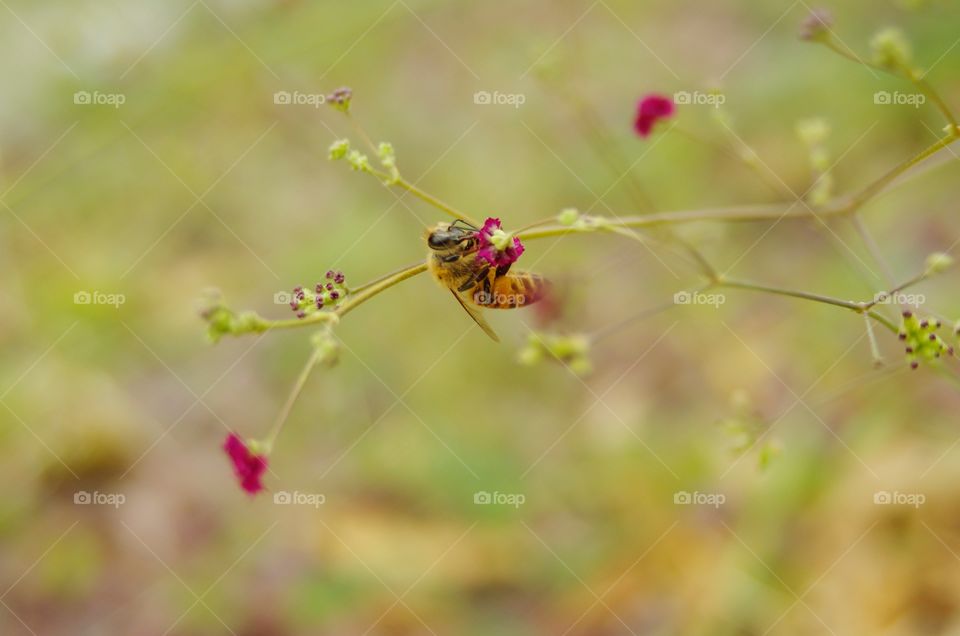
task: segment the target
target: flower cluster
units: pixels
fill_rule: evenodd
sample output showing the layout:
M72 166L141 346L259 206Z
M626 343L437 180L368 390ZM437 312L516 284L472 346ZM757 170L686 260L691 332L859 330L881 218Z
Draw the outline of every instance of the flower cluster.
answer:
M898 336L900 340L905 342L905 350L910 367L914 369L918 369L920 360L931 360L939 358L943 355L954 355L954 348L946 344L940 336L935 333L942 325L940 319L920 319L912 311L904 311L901 325Z
M479 248L476 259L486 261L490 264L498 267L510 265L516 261L524 251L524 247L520 239L503 231L499 218L487 218L482 228L478 232Z
M648 137L651 134L655 124L660 120L669 118L675 113L675 105L671 98L657 94L649 94L644 97L638 102L634 124L634 128L637 134L644 138Z
M209 290L201 301L200 315L207 323L207 336L211 342L216 343L225 335L239 335L249 333L259 333L267 330L268 324L254 312L248 311L238 313L231 309L225 304L219 290Z
M348 87L341 87L332 92L330 95L326 96L326 101L331 105L338 110L345 112L349 112L352 95L352 90Z
M559 361L577 375L581 376L588 375L593 369L592 364L589 359L590 341L588 337L582 334L561 335L531 332L525 345L520 351L518 360L522 365L533 366L546 359L553 359Z
M245 442L236 434L230 433L224 443L223 449L232 463L235 475L241 486L247 493L254 495L264 489L261 479L268 468L268 460L265 454L258 452L258 445L255 441Z
M326 282L320 282L316 284L313 290L299 286L293 289L290 305L291 309L296 312L297 317L301 319L312 313L325 308L336 308L347 295L348 291L345 282L345 275L339 271L330 270L326 272Z

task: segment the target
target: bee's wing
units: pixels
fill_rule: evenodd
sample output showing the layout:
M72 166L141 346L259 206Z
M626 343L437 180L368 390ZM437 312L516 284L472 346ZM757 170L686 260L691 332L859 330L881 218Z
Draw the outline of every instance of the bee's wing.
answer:
M471 307L462 299L458 293L451 289L451 292L461 306L487 335L496 342L500 342L499 338L493 329L485 320L478 310Z

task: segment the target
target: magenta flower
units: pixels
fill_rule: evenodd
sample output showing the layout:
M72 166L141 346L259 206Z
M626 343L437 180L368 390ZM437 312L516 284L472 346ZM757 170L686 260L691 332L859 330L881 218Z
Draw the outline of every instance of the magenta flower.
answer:
M498 218L487 218L482 228L478 231L477 236L479 240L479 249L477 253L477 259L485 260L496 267L507 266L515 262L524 252L524 246L518 237L511 237L502 230L501 223Z
M222 447L232 462L235 475L239 481L241 486L247 493L254 495L264 489L261 479L268 466L267 456L253 453L240 437L235 434L230 433Z
M648 94L639 101L637 107L637 112L634 124L635 131L642 137L646 138L650 135L654 126L659 120L671 118L675 111L675 105L671 98L656 94Z

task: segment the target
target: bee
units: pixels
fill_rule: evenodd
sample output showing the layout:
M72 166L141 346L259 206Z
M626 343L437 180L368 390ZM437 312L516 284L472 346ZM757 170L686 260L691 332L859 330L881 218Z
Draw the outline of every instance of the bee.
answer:
M511 265L494 266L475 257L479 247L478 228L458 219L452 223L440 223L427 231L426 239L429 249L427 266L430 272L440 285L450 290L462 307L488 336L499 343L499 338L475 307L494 309L509 309L523 307L541 300L549 289L549 283L543 276L527 272L511 271Z

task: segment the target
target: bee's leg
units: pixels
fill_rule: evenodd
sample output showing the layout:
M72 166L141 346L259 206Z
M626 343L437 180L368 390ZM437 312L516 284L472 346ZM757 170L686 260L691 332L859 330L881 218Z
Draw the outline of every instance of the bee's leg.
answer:
M464 292L476 286L480 281L488 276L491 267L488 266L479 271L458 288L458 292Z
M507 263L509 264L503 265L498 267L496 271L496 275L498 278L506 274L510 269L512 263Z

